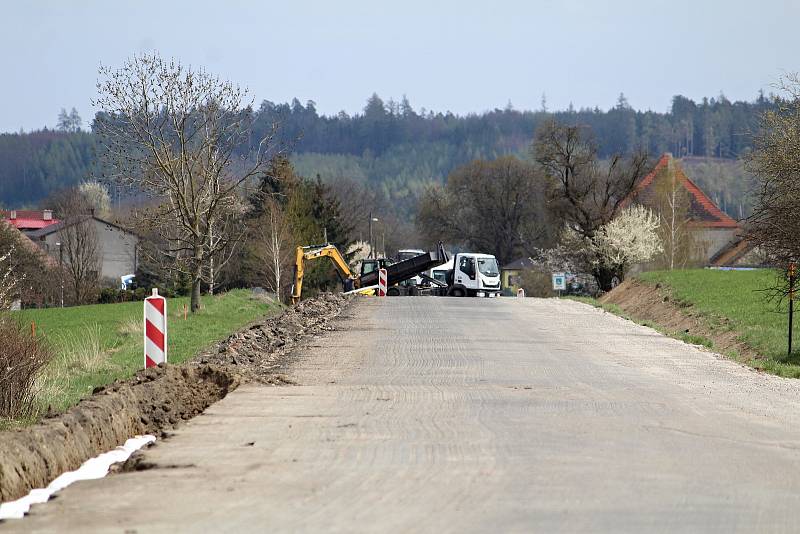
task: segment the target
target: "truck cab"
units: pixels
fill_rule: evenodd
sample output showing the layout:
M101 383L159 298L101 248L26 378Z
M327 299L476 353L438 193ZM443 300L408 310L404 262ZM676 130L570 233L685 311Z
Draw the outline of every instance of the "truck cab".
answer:
M454 263L451 278L448 282L448 294L452 296L463 296L496 297L501 290L499 265L494 255L475 253L458 253L453 257Z

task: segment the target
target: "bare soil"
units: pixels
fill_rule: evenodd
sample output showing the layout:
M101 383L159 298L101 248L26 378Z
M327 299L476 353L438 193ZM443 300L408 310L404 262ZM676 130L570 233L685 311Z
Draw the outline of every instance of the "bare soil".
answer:
M728 354L734 351L743 359L759 358L758 353L738 339L739 333L727 327L728 319L715 317L714 322L695 311L691 305L674 300L668 291L659 284L651 285L636 279L628 279L598 300L602 303L616 305L637 322L651 322L670 334L677 335L683 334L701 336L710 339L713 343L713 351Z
M86 460L119 445L134 435L151 434L164 437L166 431L197 415L243 382L254 380L266 383L286 383L278 371L290 361L290 353L307 339L331 327L328 323L346 306L348 299L340 295L324 294L286 309L283 313L255 323L224 340L186 364L175 366L167 365L140 371L133 378L97 388L91 396L63 414L48 418L34 426L0 433L0 502L16 499L28 493L31 489L44 486L64 472L76 469Z

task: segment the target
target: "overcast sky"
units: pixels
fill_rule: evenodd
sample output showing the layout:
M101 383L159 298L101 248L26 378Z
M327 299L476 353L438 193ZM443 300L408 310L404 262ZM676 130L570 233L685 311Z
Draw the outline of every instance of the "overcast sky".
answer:
M510 100L516 109L538 109L544 92L550 108L612 106L621 91L636 109L668 110L672 95L681 94L696 99L724 92L728 98L752 100L761 88L768 92L781 73L800 70L800 32L796 31L800 2L787 0L645 0L417 1L247 1L164 0L108 1L25 0L4 2L0 27L0 132L54 126L60 108L76 107L86 121L94 114L91 105L99 64L117 66L134 53L153 50L210 71L248 87L256 101L314 100L320 113L359 112L372 92L397 99L406 94L414 107L465 114L505 106Z

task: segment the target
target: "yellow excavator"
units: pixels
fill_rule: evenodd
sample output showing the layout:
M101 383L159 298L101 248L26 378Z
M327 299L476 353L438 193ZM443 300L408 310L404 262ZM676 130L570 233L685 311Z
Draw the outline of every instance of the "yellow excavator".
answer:
M292 303L297 303L301 297L304 273L304 265L306 261L329 256L335 266L345 292L363 288L364 292L372 292L378 283L378 269L386 269L389 289L388 294L401 294L397 292L393 293L393 286L421 274L433 267L446 263L449 258L440 241L436 251L423 253L395 263L385 258L364 259L361 263L361 273L357 276L353 274L344 258L335 245L329 243L318 245L298 246L296 250L295 275L294 284L292 288Z
M353 276L346 262L336 246L328 243L322 245L298 246L296 250L295 275L295 279L292 291L292 300L295 304L300 300L304 274L304 265L305 261L311 260L327 256L331 259L344 286L345 291L353 290Z

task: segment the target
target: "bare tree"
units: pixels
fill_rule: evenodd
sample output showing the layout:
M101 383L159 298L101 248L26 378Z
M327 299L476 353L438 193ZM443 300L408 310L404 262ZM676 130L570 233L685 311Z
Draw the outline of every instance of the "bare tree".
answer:
M544 177L537 169L513 156L505 156L493 161L476 160L452 172L448 177L446 186L430 188L420 203L418 219L421 229L430 242L442 241L469 246L494 254L501 263L509 262L523 254L528 255L547 238L550 228L545 216L544 203Z
M694 240L689 227L689 216L690 200L688 191L679 183L673 168L675 162L670 158L667 167L659 170L662 176L656 176L655 190L656 196L654 210L659 215L660 224L657 230L663 245L663 250L660 263L667 269L684 268L691 261L694 250Z
M561 125L553 121L547 121L537 132L533 147L534 157L550 180L549 207L556 218L582 237L591 241L595 240L599 229L610 222L622 208L625 200L634 189L637 182L650 171L646 153L638 152L626 159L619 155L612 156L606 165L598 162L597 147L586 127ZM601 289L606 292L611 289L615 280L621 280L624 275L617 267L599 261L594 263L592 273Z
M771 262L787 270L790 264L800 262L800 153L800 75L794 73L781 78L779 87L788 96L779 101L776 109L765 112L761 118L761 128L754 138L754 149L746 161L748 170L754 174L758 182L757 200L753 213L747 220L746 237L762 249ZM788 294L790 289L788 280L778 281L775 289L781 294Z
M191 308L193 312L200 307L201 282L206 278L211 258L218 258L216 269L221 267L243 234L238 220L241 212L236 190L250 179L262 173L274 151L273 133L258 141L252 154L247 152L253 117L246 90L212 75L201 69L193 69L152 54L132 57L118 70L104 67L100 69L99 96L93 104L102 110L94 124L102 141L104 167L112 180L135 188L162 200L159 206L144 213L142 220L148 228L162 237L166 246L160 250L163 262L191 278L192 289Z
M58 232L58 237L60 241L63 255L63 268L68 278L76 305L89 302L98 286L100 268L98 239L93 217L84 215L73 215L63 220L63 226Z
M263 201L263 213L251 223L250 244L252 268L257 274L265 279L268 286L279 298L283 298L284 283L289 273L293 255L292 245L294 241L290 223L281 206L276 200L270 198Z

